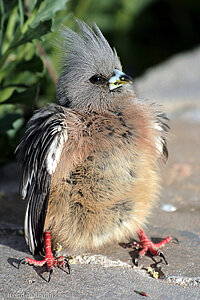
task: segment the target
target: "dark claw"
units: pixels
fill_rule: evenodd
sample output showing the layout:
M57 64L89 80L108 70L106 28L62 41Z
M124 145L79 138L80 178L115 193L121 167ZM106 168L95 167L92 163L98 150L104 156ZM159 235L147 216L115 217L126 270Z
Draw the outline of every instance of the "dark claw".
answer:
M26 258L24 258L20 260L18 264L18 270L21 264L25 264L26 262Z
M175 237L170 237L172 238L172 242L176 242L174 243L179 244L179 240Z
M51 268L49 274L48 282L50 282L53 272L53 268Z
M138 268L139 260L141 255L139 253L136 259L135 257L134 265L135 263L135 267L136 265Z
M67 258L64 258L64 260L66 263L66 265L68 269L68 274L72 273L71 272L71 268L69 262Z
M168 264L168 263L162 251L161 253L160 251L159 256L162 257L166 264L167 266Z

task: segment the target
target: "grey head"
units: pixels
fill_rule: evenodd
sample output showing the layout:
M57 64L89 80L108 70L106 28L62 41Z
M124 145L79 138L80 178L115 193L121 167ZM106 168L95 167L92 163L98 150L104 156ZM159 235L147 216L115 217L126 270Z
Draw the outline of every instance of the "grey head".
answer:
M127 91L133 91L130 78L122 72L122 67L115 49L112 49L100 30L95 23L92 28L82 21L78 20L77 21L79 31L77 32L63 26L62 30L60 32L59 43L61 44L62 54L62 67L63 69L57 85L57 100L60 105L76 109L102 111L112 106L117 97L121 97L123 93L127 93Z

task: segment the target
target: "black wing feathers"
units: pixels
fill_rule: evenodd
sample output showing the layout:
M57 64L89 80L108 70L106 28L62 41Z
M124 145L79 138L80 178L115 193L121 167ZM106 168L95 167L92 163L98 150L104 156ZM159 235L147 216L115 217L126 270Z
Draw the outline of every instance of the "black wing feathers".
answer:
M26 241L29 246L32 253L38 252L41 248L43 239L43 231L48 204L51 180L51 174L55 171L56 163L55 158L59 159L59 154L56 155L58 147L62 147L63 141L66 140L66 126L64 121L66 117L63 108L57 105L49 105L49 106L41 110L35 112L35 113L28 123L28 128L20 144L16 150L18 158L23 163L22 170L22 177L20 191L22 198L28 201L25 220L25 233ZM47 160L49 154L50 156L50 162L49 167Z
M165 160L169 159L168 158L168 154L167 141L167 134L170 128L168 124L167 124L169 120L165 113L158 113L156 116L156 123L159 124L159 125L162 130L161 140L162 146L162 154Z

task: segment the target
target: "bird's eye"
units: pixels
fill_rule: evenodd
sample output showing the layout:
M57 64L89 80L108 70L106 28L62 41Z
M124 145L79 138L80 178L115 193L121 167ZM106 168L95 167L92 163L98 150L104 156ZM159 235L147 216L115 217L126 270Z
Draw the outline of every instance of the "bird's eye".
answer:
M105 82L105 79L100 75L94 75L89 79L91 83L96 84L101 84Z

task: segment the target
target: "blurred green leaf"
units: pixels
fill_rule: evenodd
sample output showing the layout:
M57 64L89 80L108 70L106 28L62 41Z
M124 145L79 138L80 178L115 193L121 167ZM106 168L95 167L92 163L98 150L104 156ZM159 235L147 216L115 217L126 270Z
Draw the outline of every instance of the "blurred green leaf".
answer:
M16 113L9 113L0 118L0 132L5 132L9 130L14 128L13 125L14 122L21 117L21 115Z
M18 63L16 64L15 68L15 72L18 73L19 73L23 71L28 70L32 72L33 73L39 73L43 71L43 63L41 59L36 55L35 55L30 59L32 60L22 60Z
M41 22L35 27L28 26L28 29L23 36L19 37L21 38L15 42L12 43L10 49L15 48L25 43L30 42L35 39L41 40L43 36L43 35L47 34L50 30L52 25L52 20L48 20L48 21Z
M56 15L56 25L62 22L62 18L66 19L67 16L66 11L59 15L61 10L66 10L66 4L69 0L0 0L0 142L0 152L1 154L0 163L7 161L13 158L13 149L19 141L24 130L24 121L30 118L34 108L51 101L55 96L55 86L56 72L49 56L50 48L48 44L43 45L41 41L46 39L46 35L52 32L52 24ZM39 90L39 83L43 86Z
M43 0L27 0L28 6L30 11L32 12L34 10L32 9L39 8L40 5Z
M18 4L19 14L20 23L20 27L22 27L24 23L24 12L23 7L22 0L18 0Z
M39 90L39 87L37 86L33 86L28 88L24 91L22 92L19 92L16 90L15 89L10 98L5 101L0 103L1 105L6 104L24 104L31 107L34 103L37 98Z
M2 45L4 30L5 14L4 5L3 0L0 0L0 57L1 55L2 49Z
M15 31L14 33L17 24L18 18L17 9L16 5L10 12L9 17L7 21L7 25L4 31L4 38L3 42L2 53L5 53L7 49L8 49L10 44L15 36ZM5 18L5 15L4 16Z
M66 4L69 1L67 0L59 0L53 1L46 0L42 1L36 16L35 17L33 21L32 23L31 21L31 27L34 28L41 22L44 21L51 19L52 19L56 12L65 8Z
M10 97L13 93L16 88L16 87L9 86L11 87L3 88L0 90L0 103L3 102L9 98L10 98Z
M33 55L30 59L29 55L24 55L24 59L20 60L16 54L15 61L7 65L7 67L0 71L0 83L4 78L4 88L9 86L12 85L26 85L35 84L42 75L42 72L44 72L44 64L42 60L39 56L35 55ZM6 99L2 95L2 93L5 94L5 92L3 92L3 86L0 90L0 102Z
M16 135L16 133L22 126L24 122L24 119L21 117L18 118L13 122L12 127L11 129L8 129L7 134L11 139L14 139Z

